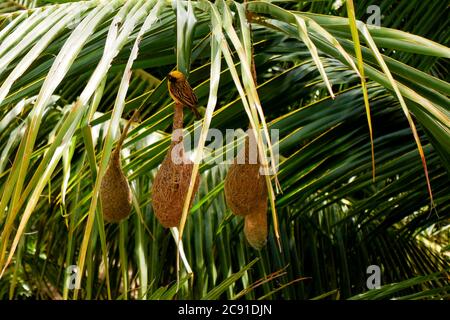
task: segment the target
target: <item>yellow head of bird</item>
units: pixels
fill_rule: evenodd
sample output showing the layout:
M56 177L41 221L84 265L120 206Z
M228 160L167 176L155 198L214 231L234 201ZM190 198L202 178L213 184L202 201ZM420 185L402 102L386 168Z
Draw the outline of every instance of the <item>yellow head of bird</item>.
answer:
M168 74L168 80L172 83L179 81L184 81L185 79L185 77L183 73L179 71L173 71Z

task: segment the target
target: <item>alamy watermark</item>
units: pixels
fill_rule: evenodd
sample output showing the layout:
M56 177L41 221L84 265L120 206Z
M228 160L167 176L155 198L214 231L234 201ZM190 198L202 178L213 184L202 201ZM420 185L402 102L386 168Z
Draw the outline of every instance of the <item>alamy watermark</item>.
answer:
M260 175L268 174L272 175L276 173L279 161L279 129L274 129L268 130L268 134L270 141L270 146L266 135L262 129L256 137L253 130L249 129L245 132L241 129L227 129L223 131L214 128L210 128L207 133L205 144L200 161L197 161L196 152L195 148L198 144L200 137L200 130L194 130L193 134L181 129L174 130L172 134L172 141L179 142L182 138L184 143L176 143L171 150L171 159L174 164L178 164L187 163L188 161L218 165L235 163L240 164L260 164ZM180 156L182 150L187 154L192 156L188 157ZM246 149L244 153L244 146ZM272 152L269 152L270 148Z
M384 17L385 16L381 15L381 10L379 6L375 5L371 5L367 7L366 13L371 15L367 18L367 24L372 26L376 29L379 29L381 26L381 21Z
M377 265L371 265L367 267L367 272L370 276L367 278L366 285L368 289L379 289L381 286L381 270L379 266Z
M71 265L66 268L66 274L67 288L71 290L78 289L80 289L79 285L79 281L77 281L79 276L79 267L76 265Z

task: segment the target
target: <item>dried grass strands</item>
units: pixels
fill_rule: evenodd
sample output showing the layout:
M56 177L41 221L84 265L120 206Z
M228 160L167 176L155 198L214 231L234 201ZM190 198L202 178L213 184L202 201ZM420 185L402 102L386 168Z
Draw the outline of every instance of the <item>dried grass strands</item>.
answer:
M132 207L132 195L128 180L122 170L120 154L123 143L126 137L131 123L138 113L138 111L136 111L128 122L122 133L116 147L111 154L108 166L102 180L100 188L100 197L102 206L102 210L105 221L113 223L117 223L126 218L130 215Z
M171 144L165 158L162 163L155 177L152 188L152 204L155 215L161 224L166 228L173 227L178 227L182 215L183 207L187 192L189 187L190 179L193 167L193 163L185 156L182 134L175 136L175 133L179 133L183 128L183 106L176 103L175 108L172 138ZM197 174L193 195L197 192L200 180L200 176ZM192 199L190 205L192 205Z
M249 131L249 135L245 138L245 146L240 151L234 162L230 167L226 178L224 188L226 201L228 206L235 215L244 216L251 214L262 202L267 203L267 189L265 177L259 173L261 165L259 160L256 142L253 132Z

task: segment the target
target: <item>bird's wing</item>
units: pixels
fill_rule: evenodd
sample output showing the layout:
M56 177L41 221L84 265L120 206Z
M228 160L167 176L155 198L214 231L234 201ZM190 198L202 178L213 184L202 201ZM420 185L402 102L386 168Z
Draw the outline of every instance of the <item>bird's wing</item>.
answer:
M190 107L194 107L197 105L198 101L198 100L193 90L187 82L183 82L183 87L180 93L181 94L182 102L186 105Z

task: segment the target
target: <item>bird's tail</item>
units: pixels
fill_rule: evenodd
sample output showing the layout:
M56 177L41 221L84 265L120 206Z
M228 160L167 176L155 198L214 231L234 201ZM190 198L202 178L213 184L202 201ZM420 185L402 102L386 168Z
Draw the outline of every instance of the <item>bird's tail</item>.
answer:
M202 117L200 113L196 107L192 107L190 108L195 115L198 121L199 120L202 118Z

